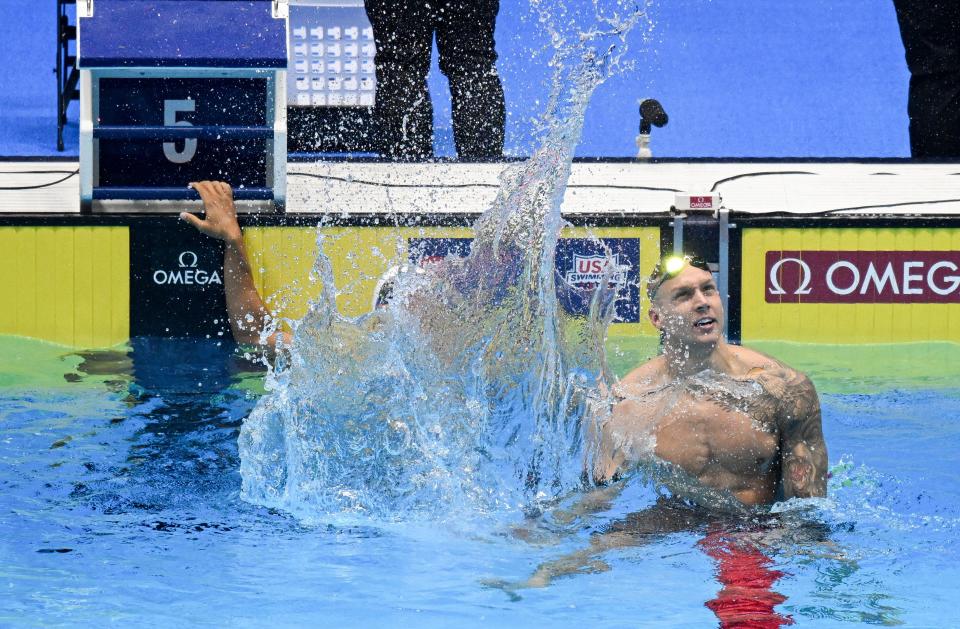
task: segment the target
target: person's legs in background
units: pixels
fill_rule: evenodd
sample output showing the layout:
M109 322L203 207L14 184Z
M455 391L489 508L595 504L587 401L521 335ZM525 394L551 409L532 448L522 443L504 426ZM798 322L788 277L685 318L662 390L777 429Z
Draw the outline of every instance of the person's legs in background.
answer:
M482 158L494 158L502 156L504 140L505 108L503 89L495 65L497 54L495 50L494 31L500 0L439 0L435 13L440 69L450 82L454 139L458 155L461 159Z
M911 74L908 107L912 156L916 158L960 158L960 3L956 0L894 0L909 69Z
M373 133L379 134L376 142L380 154L385 157L404 159L429 157L433 155L433 109L427 85L433 38L433 25L432 12L424 0L365 0L365 8L373 29L376 48L375 66L377 83Z

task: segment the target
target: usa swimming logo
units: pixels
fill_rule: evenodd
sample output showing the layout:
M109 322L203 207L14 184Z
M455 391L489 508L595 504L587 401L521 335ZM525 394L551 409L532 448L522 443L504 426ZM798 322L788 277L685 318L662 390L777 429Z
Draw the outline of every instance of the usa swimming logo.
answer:
M557 299L564 310L571 315L584 316L589 312L593 295L606 275L609 288L615 289L615 321L621 323L638 323L640 315L639 272L640 242L639 238L604 238L599 240L583 238L561 238L557 243L555 254ZM471 248L471 238L410 238L409 242L409 261L413 264L429 263L450 256L467 256Z
M608 277L608 286L620 288L626 285L628 265L622 263L620 254L616 254L612 256L596 255L583 255L575 254L572 267L565 275L565 279L568 284L582 290L592 290L599 286L604 277Z

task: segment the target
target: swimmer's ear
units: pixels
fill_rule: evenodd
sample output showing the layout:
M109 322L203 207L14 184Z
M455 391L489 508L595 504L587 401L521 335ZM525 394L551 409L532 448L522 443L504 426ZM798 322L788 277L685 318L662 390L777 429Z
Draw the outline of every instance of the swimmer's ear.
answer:
M652 324L657 330L661 330L663 322L659 312L656 308L651 307L648 311L648 315L650 320Z

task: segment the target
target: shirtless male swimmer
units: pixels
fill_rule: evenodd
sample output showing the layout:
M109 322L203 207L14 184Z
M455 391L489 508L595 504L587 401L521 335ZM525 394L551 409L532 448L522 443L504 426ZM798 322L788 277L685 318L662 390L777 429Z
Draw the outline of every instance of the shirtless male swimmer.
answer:
M726 518L775 501L798 497L818 497L826 495L827 461L818 396L807 376L762 353L726 343L723 337L724 312L717 286L705 262L696 258L671 256L661 261L649 279L647 290L651 305L648 315L662 337L662 353L626 375L609 393L613 406L603 405L588 431L588 473L599 488L583 495L571 511L556 511L553 516L559 520L606 509L623 484L613 482L637 468L670 468L666 478L658 479L674 493L674 499L662 498L648 508L606 525L592 536L588 547L540 565L524 583L493 581L489 583L511 591L523 587L544 587L557 577L609 568L598 556L610 550L643 544L651 536L706 527L711 532L703 541L706 548L720 547L718 556L732 558L751 553L763 531L726 530ZM742 575L749 583L755 575L749 570ZM516 533L527 538L529 531L518 529Z
M589 474L601 488L584 495L575 511L602 509L623 484L613 482L637 468L661 462L682 473L681 483L691 478L740 510L794 497L818 497L826 494L827 452L822 432L819 399L808 377L754 350L727 344L723 337L724 308L712 275L700 259L672 257L660 262L646 286L651 303L649 318L662 335L662 354L630 372L608 392L613 406L605 405L588 430ZM224 273L228 317L236 341L264 345L270 355L278 345L289 346L290 335L279 332L267 338L260 336L269 315L253 282L229 185L221 182L191 183L201 196L206 214L204 219L184 212L180 217L202 232L225 242ZM607 568L598 556L608 551L644 543L647 536L700 527L714 519L711 500L706 510L661 498L655 506L629 515L592 535L589 547L541 565L524 583L488 582L504 589L547 586L556 577ZM764 531L727 531L713 523L701 543L710 555L737 567L741 555L751 567L762 554L753 538ZM720 570L748 585L758 583L754 570ZM760 596L763 618L778 618L769 597ZM733 611L740 613L745 589L734 587ZM710 606L722 620L727 614L720 594ZM673 475L664 483L680 498L688 497L670 483ZM703 496L698 487L694 489L694 503Z
M649 318L662 335L662 354L630 372L612 390L616 403L601 423L592 469L593 481L602 484L614 479L651 454L682 469L706 487L729 492L744 505L763 505L785 498L825 496L828 454L822 433L819 400L812 382L803 374L759 352L726 343L723 337L724 308L714 279L703 261L689 257L669 257L659 264L648 282Z

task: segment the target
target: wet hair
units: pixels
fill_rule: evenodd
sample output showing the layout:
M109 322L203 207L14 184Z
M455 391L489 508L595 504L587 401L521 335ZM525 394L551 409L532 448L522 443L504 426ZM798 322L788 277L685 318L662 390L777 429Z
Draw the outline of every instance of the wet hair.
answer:
M374 306L375 309L385 307L389 302L392 297L395 284L395 280L390 280L382 283L376 291L375 293Z
M372 306L374 310L381 308L386 306L392 298L397 278L401 270L400 266L396 265L389 268L379 279L375 288Z
M373 310L386 307L394 297L395 288L400 274L410 272L420 274L424 273L424 269L419 266L412 266L404 264L390 267L379 279L374 291L372 306Z
M647 280L646 292L649 299L652 303L658 291L665 282L675 277L687 267L691 266L712 273L707 261L700 256L691 254L681 255L672 254L661 258L655 266Z

